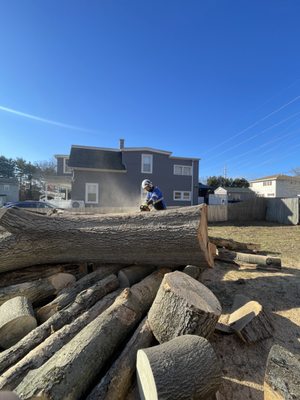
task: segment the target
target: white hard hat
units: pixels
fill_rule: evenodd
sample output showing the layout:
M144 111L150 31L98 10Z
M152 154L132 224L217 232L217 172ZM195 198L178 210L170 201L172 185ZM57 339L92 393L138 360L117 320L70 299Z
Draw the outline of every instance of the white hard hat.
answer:
M153 187L153 186L152 182L148 179L146 179L142 181L142 188L144 189L149 186L149 187Z

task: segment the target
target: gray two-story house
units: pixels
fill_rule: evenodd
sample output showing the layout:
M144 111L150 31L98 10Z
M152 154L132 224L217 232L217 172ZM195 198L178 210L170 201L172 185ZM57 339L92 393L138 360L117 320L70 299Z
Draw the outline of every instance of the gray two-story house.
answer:
M19 183L17 178L5 178L1 177L0 180L0 208L4 203L9 202L14 202L19 200Z
M172 157L172 152L145 147L141 148L125 147L124 139L120 139L119 148L115 149L73 145L69 157L61 156L61 161L57 155L58 163L58 174L73 173L72 186L72 201L84 201L86 207L135 207L142 202L146 195L141 188L141 182L145 179L150 179L163 193L167 207L174 206L183 206L194 205L198 203L198 194L199 158Z

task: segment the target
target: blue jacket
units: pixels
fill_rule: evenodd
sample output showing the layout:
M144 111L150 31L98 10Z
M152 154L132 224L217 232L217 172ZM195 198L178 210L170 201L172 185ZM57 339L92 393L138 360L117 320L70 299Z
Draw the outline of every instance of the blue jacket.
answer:
M157 187L153 187L153 189L147 193L146 200L145 200L147 205L153 204L153 207L157 210L161 210L166 209L166 205L163 199L163 195L159 188Z

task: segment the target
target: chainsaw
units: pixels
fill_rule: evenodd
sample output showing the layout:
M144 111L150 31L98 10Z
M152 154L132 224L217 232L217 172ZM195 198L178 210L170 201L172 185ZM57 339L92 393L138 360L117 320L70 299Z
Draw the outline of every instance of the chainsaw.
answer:
M142 204L140 207L140 211L144 211L142 212L148 211L146 212L150 211L150 207L146 204Z

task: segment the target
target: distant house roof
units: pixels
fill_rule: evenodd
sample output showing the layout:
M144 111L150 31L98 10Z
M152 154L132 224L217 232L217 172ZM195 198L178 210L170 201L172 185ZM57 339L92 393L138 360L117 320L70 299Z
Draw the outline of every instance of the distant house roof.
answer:
M267 176L253 180L248 181L252 183L254 182L258 182L268 180L289 180L291 179L300 180L300 176L292 176L281 174L277 174L275 175Z
M102 170L113 171L126 171L125 167L122 163L122 154L120 150L104 149L81 146L72 146L69 160L68 165L73 168L88 169Z

